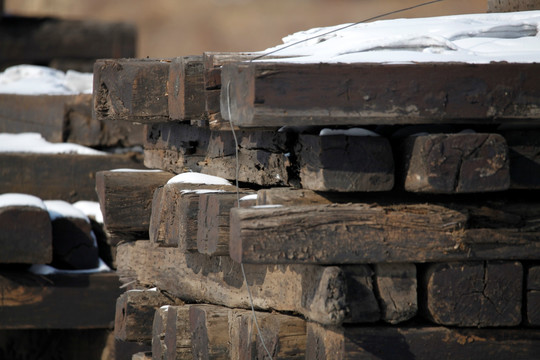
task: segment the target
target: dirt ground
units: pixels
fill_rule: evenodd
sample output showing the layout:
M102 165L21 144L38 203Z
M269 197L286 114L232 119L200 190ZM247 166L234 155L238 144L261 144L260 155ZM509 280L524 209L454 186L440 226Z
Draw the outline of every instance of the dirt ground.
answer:
M170 57L199 54L205 51L250 51L261 50L281 43L281 38L291 33L316 27L355 22L383 13L415 5L423 0L236 0L71 0L4 0L6 13L34 16L55 16L64 18L87 19L128 22L135 24L138 30L138 57ZM437 16L441 15L485 12L487 8L487 0L445 0L421 8L392 15L385 18Z

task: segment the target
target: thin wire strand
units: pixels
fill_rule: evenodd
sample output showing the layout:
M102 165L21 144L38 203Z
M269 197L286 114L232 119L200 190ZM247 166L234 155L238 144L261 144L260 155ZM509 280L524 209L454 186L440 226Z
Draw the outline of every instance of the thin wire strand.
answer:
M251 59L250 61L254 61L270 55L299 44L305 42L324 36L358 25L366 22L374 20L391 15L410 10L420 7L443 1L445 0L432 0L397 10L392 11L382 14L367 18L357 22L350 24L344 26L333 30L304 39L295 42L290 44L271 51L260 55Z
M229 121L235 144L235 149L236 169L235 178L237 201L237 206L240 207L239 186L238 180L239 176L239 156L238 149L239 147L237 138L232 121L230 105L231 105L230 98L230 80L227 84L227 88L228 110ZM241 261L240 265L243 277L244 283L245 283L249 298L252 314L259 338L264 349L271 360L273 359L266 345L262 336L255 312L253 299L250 288L248 284L247 278L244 267L244 265Z

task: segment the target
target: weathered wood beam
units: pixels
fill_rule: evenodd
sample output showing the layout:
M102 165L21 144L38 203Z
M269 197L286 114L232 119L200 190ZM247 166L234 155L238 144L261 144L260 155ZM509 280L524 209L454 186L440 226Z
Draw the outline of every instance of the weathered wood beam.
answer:
M471 327L517 326L521 323L522 317L523 268L520 262L458 262L443 264L431 264L422 276L423 290L423 308L427 317L437 324L452 326Z
M47 140L51 142L70 142L82 145L97 147L128 146L143 145L143 126L124 122L117 122L109 120L99 121L92 118L92 94L66 95L36 95L0 94L0 132L16 133L27 132L38 132Z
M191 343L191 332L189 318L189 310L191 305L185 305L181 306L167 306L167 321L165 330L163 343L165 346L166 350L164 354L164 360L189 360L193 359Z
M540 92L532 79L537 78L540 68L537 64L519 64L497 63L483 64L445 63L409 64L296 64L261 62L225 64L222 69L222 83L230 84L228 92L221 91L221 115L228 120L230 111L234 125L241 127L273 127L287 125L349 125L443 123L491 124L519 119L538 119L540 112L536 104L540 101Z
M72 203L79 200L91 200L98 201L95 189L96 181L96 172L120 168L143 168L142 157L136 154L110 155L97 156L91 155L57 154L7 153L0 153L0 193L15 192L34 195L44 199L60 199Z
M96 59L105 58L134 57L136 52L136 30L133 25L124 23L111 23L91 21L70 20L46 17L3 16L0 21L0 67L16 64L48 64L57 59L70 59L81 62L84 67L83 71L91 71L91 65Z
M46 264L51 262L53 257L53 251L52 226L49 214L41 200L35 199L42 206L16 205L10 205L0 206L0 250L0 263ZM0 195L0 202L11 196L8 194Z
M418 308L417 273L415 264L405 263L380 263L374 265L374 286L376 290L376 295L379 301L381 308L381 319L392 324L396 324L411 319L417 314Z
M99 120L118 120L142 123L165 122L169 120L167 85L169 70L170 60L154 59L102 59L95 62L94 66L93 99L94 117Z
M212 305L192 305L189 310L190 328L192 333L191 340L192 352L195 358L203 360L216 359L228 359L230 355L230 348L231 344L229 334L229 315L230 309L223 307Z
M213 185L181 183L168 183L158 190L156 190L152 205L152 213L150 218L149 231L152 242L165 247L179 247L182 251L189 252L197 252L197 221L199 210L199 197L202 193L215 192L231 192L236 191L236 187L229 185Z
M206 109L205 92L203 70L203 56L185 56L172 59L167 84L168 101L169 117L173 120L183 121L196 120L206 120Z
M410 136L403 140L400 147L400 164L403 168L403 186L407 191L433 193L463 193L501 191L507 190L510 186L510 164L507 145L505 139L497 134L485 134L477 133L471 134L437 134Z
M99 200L105 226L107 230L112 233L129 233L136 234L140 239L148 238L148 229L150 222L152 207L152 197L156 188L164 184L175 175L164 171L144 170L119 169L112 171L99 171L96 175L96 190Z
M240 265L227 257L209 257L198 253L186 254L176 248L167 248L157 247L147 240L120 244L118 248L118 272L123 282L137 281L143 284L155 286L187 302L205 302L231 307L249 309L250 305ZM347 290L346 273L338 267L324 267L304 265L273 266L244 265L253 298L254 306L258 309L270 309L298 313L312 320L327 324L338 324L344 321L350 308L357 305L347 303L346 294Z
M0 329L89 329L96 328L109 329L114 319L114 304L120 293L118 277L115 273L37 275L27 272L0 272Z
M481 221L482 216L468 215L465 208L428 204L410 204L381 206L365 204L329 204L325 205L297 206L243 209L231 208L230 254L235 261L246 263L309 263L326 264L400 262L434 262L460 260L538 259L540 255L538 230L534 225L529 228L520 224L507 224L503 227L486 228L486 222L468 228L468 220Z
M333 359L338 360L367 358L372 359L428 359L463 360L477 358L501 360L511 358L535 358L540 350L540 331L535 329L468 329L426 326L427 327L415 326L398 327L394 326L360 327L341 327L327 328L315 323L307 323L307 346L306 359Z
M165 123L149 124L145 125L144 158L145 165L150 168L159 169L176 173L180 173L190 169L194 171L200 171L201 166L199 162L203 161L206 156L210 137L210 131L205 128L201 128L180 123L175 122L173 123Z
M387 191L392 189L394 185L394 161L390 142L385 137L333 135L329 136L307 135L301 134L295 147L295 151L302 187L310 190L347 192L362 191Z
M215 256L229 256L229 228L230 218L229 220L230 209L237 206L246 207L249 201L237 201L239 195L240 198L251 193L243 192L238 194L236 193L213 193L201 194L199 197L199 206L197 220L197 248L200 253Z
M165 305L181 305L183 301L166 296L157 289L149 290L140 290L134 289L125 292L119 296L116 302L115 325L115 337L120 340L127 341L135 341L150 344L152 337L152 333L154 317L154 312L161 307Z
M255 312L261 333L257 331L253 317L253 313L249 311L230 310L229 318L231 349L231 358L238 359L262 359L268 356L262 344L263 341L270 354L276 359L304 359L306 351L306 322L302 318L276 313Z

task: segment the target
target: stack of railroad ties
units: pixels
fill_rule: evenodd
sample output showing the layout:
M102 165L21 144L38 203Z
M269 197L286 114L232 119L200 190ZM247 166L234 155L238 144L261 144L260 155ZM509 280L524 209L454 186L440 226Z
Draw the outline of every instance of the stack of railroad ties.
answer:
M145 123L145 166L162 171L104 171L97 174L97 190L108 231L124 241L118 248L117 267L126 291L117 301L115 329L117 339L151 344L151 353L138 353L133 358L174 359L209 358L264 358L268 351L274 359L431 358L534 358L540 352L540 304L540 205L534 196L540 185L540 134L538 130L540 91L537 82L540 67L535 63L315 64L249 61L254 54L208 53L163 60L147 59L99 60L94 67L94 109L96 118ZM249 307L254 306L259 332Z

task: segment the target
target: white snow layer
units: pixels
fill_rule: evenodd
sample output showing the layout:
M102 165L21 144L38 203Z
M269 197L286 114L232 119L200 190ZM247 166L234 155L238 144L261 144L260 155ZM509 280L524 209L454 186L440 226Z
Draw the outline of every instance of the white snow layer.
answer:
M483 63L506 61L516 63L527 63L540 62L540 11L527 11L525 12L476 14L406 19L385 20L358 24L345 28L348 24L313 29L292 34L283 39L283 44L260 52L264 54L271 52L276 56L292 56L293 58L276 59L264 58L257 61L274 61L302 63L395 63L434 62L450 62Z
M229 181L223 178L215 176L194 172L186 172L175 176L168 181L167 184L178 183L204 184L207 185L232 185Z
M89 223L90 222L88 218L82 211L75 207L71 204L65 201L61 200L46 200L44 202L46 207L49 212L49 215L52 221L59 218L64 218L81 219Z
M256 194L252 194L244 196L243 197L238 200L240 201L246 201L253 200L257 200L257 194L255 193Z
M92 218L98 223L103 224L103 215L101 211L100 205L98 202L81 200L74 203L72 205L86 215L87 217Z
M65 73L62 71L42 66L30 65L18 65L7 68L4 72L0 72L0 93L8 94L35 95L72 95L84 93L91 94L93 85L93 73L85 73L69 70Z
M35 196L27 194L17 193L5 193L0 195L0 207L19 206L24 206L35 207L39 208L43 210L47 210L45 203L39 198Z
M40 133L21 133L17 134L5 133L0 133L0 153L31 153L54 154L69 154L92 155L106 155L106 153L101 151L95 150L91 148L76 144L70 143L51 143L44 139Z
M98 267L92 269L70 270L58 269L49 265L41 264L35 264L31 266L28 270L30 272L38 275L61 274L87 274L94 273L107 272L111 271L110 267L101 259L99 259L99 263Z

